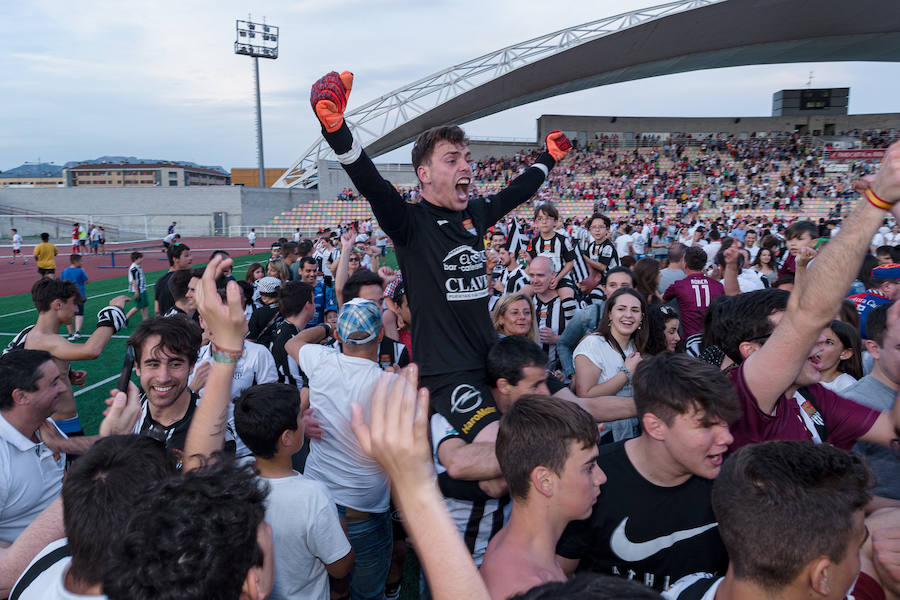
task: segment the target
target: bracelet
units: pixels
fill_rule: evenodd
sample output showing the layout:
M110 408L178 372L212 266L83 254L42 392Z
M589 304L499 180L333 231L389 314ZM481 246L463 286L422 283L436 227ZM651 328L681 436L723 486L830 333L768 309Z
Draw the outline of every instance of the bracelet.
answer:
M322 323L321 326L325 329L326 335L325 334L325 339L331 338L332 336L333 330L330 324L326 323Z
M866 188L864 193L868 201L874 206L880 209L885 210L891 210L893 204L884 200L876 195L870 188Z
M238 362L243 355L243 349L239 351L228 350L221 348L210 342L210 353L213 361L228 364L234 364Z
M630 371L625 366L621 366L623 367L620 367L620 372L623 372L626 376L628 383L632 383L632 375Z

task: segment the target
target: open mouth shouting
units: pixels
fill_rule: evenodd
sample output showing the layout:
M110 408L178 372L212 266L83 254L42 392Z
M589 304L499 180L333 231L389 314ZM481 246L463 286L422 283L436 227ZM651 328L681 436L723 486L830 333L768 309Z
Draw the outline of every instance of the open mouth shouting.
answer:
M471 178L467 176L458 179L455 185L455 187L458 199L463 200L467 200L468 198L469 187L471 183Z

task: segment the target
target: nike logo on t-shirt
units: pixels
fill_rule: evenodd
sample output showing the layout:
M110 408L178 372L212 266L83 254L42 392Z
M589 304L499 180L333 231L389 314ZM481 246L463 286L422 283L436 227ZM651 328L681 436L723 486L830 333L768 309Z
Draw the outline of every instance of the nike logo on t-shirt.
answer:
M437 223L440 227L440 225L444 225L448 223L448 221L447 220L439 219L438 221L437 219Z
M610 540L610 546L613 552L623 560L631 562L638 562L672 546L676 543L698 535L717 526L717 522L690 529L679 531L644 542L632 542L626 537L625 529L628 518L627 516L615 529Z

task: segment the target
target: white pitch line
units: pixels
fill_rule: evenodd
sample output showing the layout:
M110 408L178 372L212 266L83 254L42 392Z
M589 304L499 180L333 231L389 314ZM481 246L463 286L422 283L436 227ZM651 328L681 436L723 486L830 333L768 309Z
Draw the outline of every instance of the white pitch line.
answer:
M109 377L96 383L86 387L74 392L73 396L77 397L78 396L92 390L118 378L120 375L117 374Z
M0 337L13 337L19 334L18 333L0 332ZM112 335L111 338L116 339L127 339L131 336L125 335ZM86 338L90 337L90 333L86 335L81 336L86 339ZM60 337L67 337L67 334L60 334Z

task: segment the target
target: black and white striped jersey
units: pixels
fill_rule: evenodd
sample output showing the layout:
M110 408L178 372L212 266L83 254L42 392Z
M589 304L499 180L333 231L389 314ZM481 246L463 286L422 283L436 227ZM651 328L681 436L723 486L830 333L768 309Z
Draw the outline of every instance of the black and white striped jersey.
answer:
M523 268L517 264L513 270L503 269L500 279L504 289L502 294L510 294L519 292L524 286L530 283L530 279Z
M27 335L36 325L30 325L19 332L5 348L2 353L4 355L13 350L18 349L24 349L26 341Z
M606 265L607 269L615 267L620 265L619 256L614 244L608 239L598 243L593 241L587 246L586 257L593 261Z
M571 241L568 237L557 232L553 237L548 240L543 239L540 235L532 240L528 252L532 258L539 256L544 256L550 258L553 262L554 266L554 270L557 274L567 263L575 260L575 252Z
M563 304L563 300L557 295L547 302L542 302L536 293L533 298L534 313L537 319L538 328L547 327L551 329L555 334L560 335L564 332L567 321L564 314ZM557 349L556 344L542 344L542 348L547 354L549 358L548 366L553 366L557 361Z

